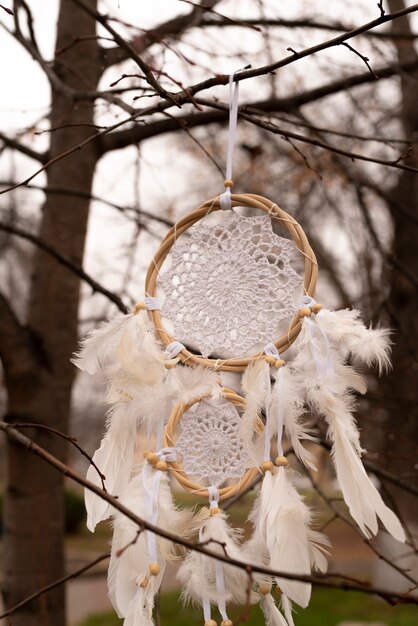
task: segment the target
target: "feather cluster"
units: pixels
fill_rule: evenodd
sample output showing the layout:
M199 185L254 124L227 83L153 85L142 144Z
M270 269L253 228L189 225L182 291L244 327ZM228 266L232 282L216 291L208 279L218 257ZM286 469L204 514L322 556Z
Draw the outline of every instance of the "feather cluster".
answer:
M387 507L375 486L368 476L361 461L362 452L358 430L353 413L356 405L353 392L366 393L366 385L363 377L346 361L350 357L354 362L376 366L380 373L390 368L390 347L389 332L384 329L369 329L361 322L358 311L332 311L323 310L304 318L297 344L298 352L292 364L304 402L318 415L324 419L327 425L327 433L332 445L332 456L340 488L351 515L365 535L369 537L378 533L378 518L389 533L399 541L405 541L405 533L396 515Z

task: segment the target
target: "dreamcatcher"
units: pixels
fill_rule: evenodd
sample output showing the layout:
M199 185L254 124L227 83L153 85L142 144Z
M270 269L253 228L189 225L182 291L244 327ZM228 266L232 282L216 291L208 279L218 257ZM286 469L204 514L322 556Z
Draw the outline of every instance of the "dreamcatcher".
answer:
M94 461L106 478L106 488L138 516L181 537L195 539L216 554L263 568L298 575L310 575L312 570L327 571L328 538L311 528L311 513L294 484L294 473L283 453L282 440L285 434L301 464L315 471L315 459L303 442L314 440L303 419L306 410L325 421L339 486L353 518L367 538L378 533L378 518L389 533L401 542L406 538L399 520L384 502L362 466L359 435L353 415L355 404L354 392L366 393L365 381L355 368L356 363L377 367L380 373L389 367L389 339L387 330L365 328L356 310L328 311L314 300L317 275L316 258L300 225L273 202L255 194L231 194L232 156L237 115L238 83L233 87L230 79L231 100L226 192L210 200L178 222L165 237L146 274L145 297L130 314L117 317L91 333L74 359L77 366L92 374L101 370L107 381L106 399L110 406L107 429ZM154 600L169 560L183 558L178 571L184 598L201 604L206 626L216 626L211 610L217 606L223 626L232 626L227 611L228 603L260 602L268 626L293 626L292 602L306 608L310 598L311 584L279 576L254 574L249 588L247 571L193 550L182 554L176 546L150 532L138 532L137 526L93 493L86 491L87 525L92 532L99 521L112 517L114 530L108 580L111 601L126 626L151 626ZM261 473L264 480L250 516L254 529L251 539L243 541L238 530L231 528L221 503L249 488ZM205 499L209 505L196 514L175 505L170 488L171 476L188 492ZM139 431L148 440L148 448L139 464L136 454ZM86 477L100 487L100 478L92 465ZM294 358L287 364L281 356L294 343ZM281 612L271 592L274 584L280 591ZM252 209L251 216L241 214L237 208ZM231 374L235 386L235 391L226 386ZM276 226L288 236L277 235Z

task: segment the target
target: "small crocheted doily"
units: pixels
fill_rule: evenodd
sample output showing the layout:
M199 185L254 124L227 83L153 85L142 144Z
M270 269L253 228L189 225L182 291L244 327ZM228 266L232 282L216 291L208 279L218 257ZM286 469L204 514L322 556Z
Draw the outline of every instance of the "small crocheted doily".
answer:
M243 475L248 464L248 459L238 435L240 416L235 406L229 402L225 402L219 405L210 400L200 402L182 416L180 424L181 433L175 445L176 449L183 457L183 468L188 476L206 480L209 485L213 485L218 487L228 479L238 478Z

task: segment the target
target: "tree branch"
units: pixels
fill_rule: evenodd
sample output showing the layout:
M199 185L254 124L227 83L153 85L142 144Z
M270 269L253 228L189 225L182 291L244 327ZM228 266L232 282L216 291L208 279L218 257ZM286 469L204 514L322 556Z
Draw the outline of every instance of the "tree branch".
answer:
M168 132L180 132L185 124L189 128L204 126L214 123L226 123L228 119L228 107L219 105L209 100L197 99L197 103L213 106L218 105L216 110L199 113L194 112L184 115L156 121L146 125L135 125L134 127L111 133L102 136L99 141L99 152L102 154L112 150L119 149ZM349 89L374 81L373 77L368 73L362 73L338 80L323 86L283 98L271 98L240 107L240 111L244 112L248 106L259 111L268 112L292 112L302 106ZM414 59L402 64L393 64L379 68L376 72L380 79L392 77L401 70L418 69L418 61Z
M292 19L270 18L250 18L248 19L242 18L243 22L249 25L273 27L298 28L306 28L329 31L346 32L353 30L353 27L337 22L328 24L309 19ZM389 32L372 32L362 33L373 38L393 40L413 40L418 38L418 34L410 32L399 32L395 33ZM215 18L205 16L201 21L199 27L220 27L237 26L228 19L219 17Z
M203 7L213 8L220 0L202 0L199 7L195 7L191 12L185 15L181 15L160 24L152 29L144 31L144 34L131 40L130 44L135 51L139 54L144 52L155 43L161 42L164 38L177 36L181 34L189 27L199 27L201 23L201 19L203 12ZM131 57L125 48L116 47L102 50L104 68L106 69Z
M26 156L43 164L47 162L48 158L48 154L46 152L40 153L21 143L13 138L7 137L4 133L0 131L0 140L4 142L5 146L18 151Z
M128 313L128 309L118 296L101 285L87 274L83 269L67 257L61 254L52 246L48 244L35 235L20 228L0 221L0 230L5 231L29 241L36 246L54 258L58 262L67 268L78 276L92 288L93 292L101 293L117 306L120 311L124 313Z
M322 587L355 591L360 591L367 594L379 595L391 604L398 603L418 604L418 598L408 594L399 594L387 589L373 587L360 581L350 582L343 580L338 583L328 579L333 578L345 578L339 574L330 574L303 575L273 570L257 565L250 564L210 550L198 543L194 543L156 526L138 516L120 502L118 498L112 496L81 476L32 440L21 433L12 426L0 420L0 430L6 433L9 437L32 453L41 458L61 473L88 489L103 499L120 512L131 520L141 528L152 532L161 537L186 548L204 554L224 563L243 569L252 577L253 572L266 574L271 577L278 577L310 583Z

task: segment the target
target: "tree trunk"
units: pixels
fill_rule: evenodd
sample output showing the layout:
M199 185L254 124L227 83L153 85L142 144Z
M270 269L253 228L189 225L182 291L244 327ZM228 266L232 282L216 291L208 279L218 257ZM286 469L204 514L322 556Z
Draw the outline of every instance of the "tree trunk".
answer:
M27 322L36 351L36 357L31 366L15 368L7 373L10 422L22 421L46 424L65 432L67 428L74 369L68 360L76 347L80 281L78 277L60 265L45 253L38 251L34 254ZM64 520L63 495L64 477L16 444L7 443L7 488L5 508L5 525L6 537L4 598L8 608L64 574ZM69 0L62 0L59 15L56 50L61 50L79 36L81 41L56 57L55 70L66 85L84 91L96 89L100 73L99 47L95 39L85 41L85 37L95 36L96 22ZM39 236L61 253L81 265L85 240L89 207L88 200L48 194L43 208ZM51 132L50 156L54 157L81 141L92 132L94 102L73 100L67 92L52 88L51 128L67 123L73 126ZM48 185L90 192L97 158L93 143L53 165L48 171ZM12 617L14 626L63 626L65 622L65 588L61 586L29 604ZM61 459L65 459L65 443L61 440L34 429L27 434ZM95 9L96 0L89 0L88 4Z
M418 215L418 177L414 172L403 171L390 195L394 198L391 208L394 230L392 254L394 265L390 279L390 292L388 302L388 309L394 329L393 342L393 371L382 383L382 390L387 400L386 436L383 451L385 468L409 482L418 485L418 478L415 466L418 429L418 310L417 286L407 275L418 277L417 226L398 210L398 206L407 208L411 213ZM401 74L401 91L400 120L407 138L417 137L418 131L417 84L418 76L417 71ZM413 533L417 531L416 500L402 489L390 487L390 492L403 519ZM397 564L403 568L409 568L412 577L418 577L418 564L416 556L400 558L401 554L411 554L411 550L388 538L382 537L383 549L395 559ZM398 592L412 587L411 581L404 579L388 565L378 563L378 582ZM417 57L412 40L396 40L397 55L400 62ZM393 22L392 26L394 33L411 33L408 15ZM404 8L404 0L389 0L388 4L391 12ZM418 168L417 146L406 163Z

